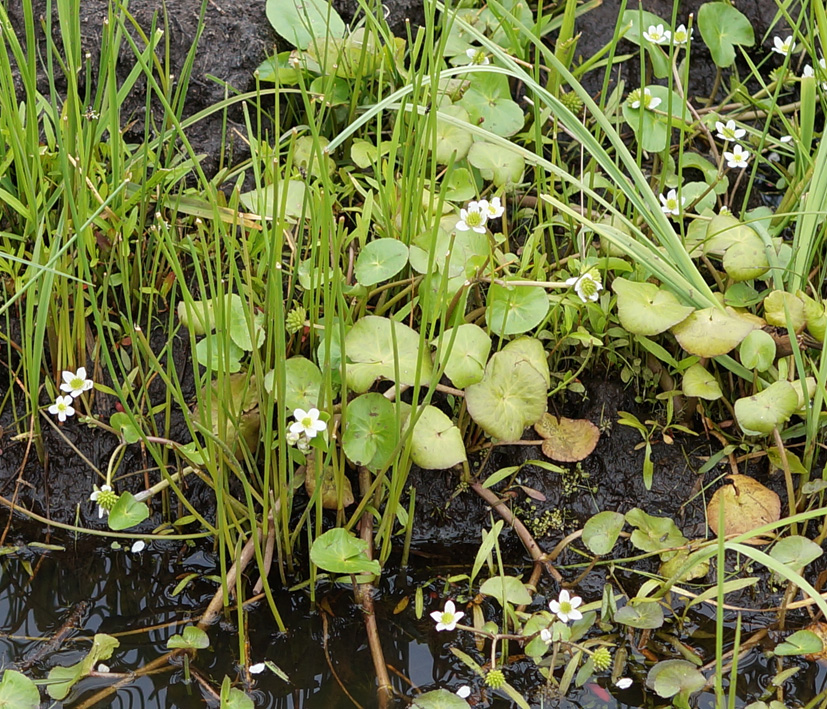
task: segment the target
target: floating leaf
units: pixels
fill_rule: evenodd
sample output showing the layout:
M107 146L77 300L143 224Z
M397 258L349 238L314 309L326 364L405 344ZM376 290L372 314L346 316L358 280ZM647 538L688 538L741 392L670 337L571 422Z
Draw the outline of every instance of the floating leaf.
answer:
M785 641L777 645L773 651L775 655L780 656L803 655L820 655L824 650L824 644L821 637L811 630L804 629L795 632L788 636Z
M707 516L709 525L714 534L719 534L718 524L721 504L724 506L724 529L719 531L725 535L742 534L756 528L780 520L781 505L778 495L750 477L738 474L726 476L732 484L724 485L714 493L707 507Z
M137 501L131 493L127 492L123 492L119 496L117 501L114 506L110 511L108 518L108 524L110 528L115 531L119 531L136 526L149 517L149 509L145 503Z
M718 308L712 307L695 311L684 320L673 327L672 331L679 343L687 352L703 357L712 357L725 354L738 345L755 327L753 323L739 316L728 307L725 312Z
M723 395L719 384L715 378L700 364L696 364L689 367L684 373L682 383L682 390L684 394L689 397L697 397L709 400L715 400L719 398Z
M625 519L623 515L617 512L607 510L594 515L585 523L582 534L582 539L587 548L594 554L601 556L611 552L624 525Z
M312 545L310 555L312 563L320 568L335 574L356 574L367 573L378 575L381 571L381 567L378 561L369 559L368 554L368 543L340 527L336 527L324 533L315 539Z
M446 469L466 460L465 448L461 432L445 414L437 408L431 405L426 405L418 418L414 427L411 444L411 458L415 464L424 469Z
M402 242L392 238L384 238L369 242L360 252L355 265L355 273L357 282L364 286L371 286L390 279L401 271L408 262L408 247Z
M190 625L185 627L181 634L174 634L167 640L167 649L185 649L192 650L205 649L210 646L209 636L205 631L197 626Z
M306 49L312 44L323 45L326 37L341 37L345 36L346 26L336 11L326 0L266 0L266 16L278 35L298 49Z
M120 645L119 640L107 634L95 634L91 648L85 657L79 662L67 667L56 666L51 669L48 675L47 684L47 692L52 699L59 700L64 699L79 680L89 675L100 661L109 659L116 648Z
M225 677L225 681L222 685L222 692L220 705L220 709L255 709L255 702L241 690L230 686L229 683L229 677Z
M755 369L760 372L766 371L772 366L776 356L776 343L769 333L761 329L756 329L749 333L740 344L739 351L742 364L749 369Z
M480 593L496 598L503 607L507 602L516 605L527 605L531 603L532 597L522 581L516 577L508 576L498 576L487 579L481 586Z
M732 65L735 59L734 45L745 46L753 46L755 42L752 24L746 16L731 5L725 2L707 2L702 4L698 13L698 24L702 38L709 49L715 64L721 68L726 68Z
M651 283L631 281L623 278L617 278L613 281L612 289L617 295L618 314L623 328L635 334L650 336L658 334L681 322L695 310L689 306L682 305L674 294Z
M641 602L634 605L629 604L618 610L614 615L614 620L620 623L634 628L643 629L655 629L661 627L664 621L663 611L657 602Z
M40 705L40 694L33 681L18 671L6 669L0 682L0 709L38 709Z
M822 555L823 551L820 545L805 537L797 535L793 535L779 540L773 547L769 556L797 572Z
M680 531L673 520L667 517L657 517L649 515L638 508L634 508L625 514L625 520L632 526L636 528L631 535L631 540L634 546L644 552L660 551L666 549L682 546L687 540Z
M759 435L772 433L775 428L785 423L798 408L799 397L794 387L786 379L775 382L759 393L749 397L740 398L735 402L734 409L737 421L744 432L748 435Z
M661 698L670 698L679 694L685 697L704 688L706 684L706 678L692 663L685 660L672 659L659 662L651 668L647 676L646 684L656 692Z
M521 355L506 349L492 356L487 366L482 381L466 388L466 403L469 414L480 427L490 435L501 440L510 441L519 439L526 427L532 425L545 413L547 404L547 386L543 375Z
M461 389L481 381L491 348L491 339L483 329L473 323L465 323L457 327L455 333L453 329L446 330L433 344L438 346L436 361L440 364L444 362L444 373L450 379L454 386Z
M404 324L385 318L374 316L365 316L358 321L347 334L345 340L345 352L352 363L347 366L347 379L352 389L358 393L364 392L379 378L394 379L398 367L399 383L413 385L417 383L426 384L430 381L432 369L430 357L425 353L420 354L420 339L418 333Z
M414 698L412 706L416 709L468 709L468 703L453 692L441 688L420 694Z
M346 423L343 427L342 445L347 458L356 465L363 465L374 471L379 471L389 463L399 439L399 432L395 407L387 398L377 393L369 393L357 397L348 404L346 411Z
M546 293L542 287L525 285L513 286L505 286L497 284L492 284L488 293L486 313L486 323L491 331L500 336L504 336L524 333L538 326L545 318L549 308L550 302Z
M815 634L822 641L822 649L815 652L805 655L805 659L812 661L827 660L827 623L823 622L813 622L805 629Z
M545 412L538 422L534 424L535 431L543 438L542 449L544 454L553 460L560 462L577 462L582 460L592 453L598 442L600 435L599 428L586 419L572 419L564 417L555 417Z

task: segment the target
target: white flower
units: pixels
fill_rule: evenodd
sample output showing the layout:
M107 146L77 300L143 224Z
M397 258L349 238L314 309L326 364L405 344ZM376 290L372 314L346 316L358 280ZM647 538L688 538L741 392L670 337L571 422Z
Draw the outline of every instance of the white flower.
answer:
M641 94L639 88L630 95L631 101L630 105L632 109L637 109L643 106L644 110L653 110L659 106L661 102L661 98L652 96L651 92L649 88L645 88Z
M649 26L648 30L643 32L643 37L648 41L660 45L669 43L671 37L671 33L669 30L665 30L663 24L658 24L657 26L653 25Z
M472 65L490 65L490 60L486 55L484 49L480 48L471 47L464 52Z
M792 135L784 135L779 137L779 141L782 143L788 143L792 141Z
M573 286L576 293L584 303L597 301L599 297L598 291L602 290L602 285L599 279L591 272L586 272L579 276L570 278L565 281L565 285Z
M471 688L467 685L463 685L456 690L456 695L461 698L465 699L470 696L471 692Z
M130 551L135 554L142 552L146 547L145 541L141 540L137 540L132 544Z
M60 386L61 391L68 392L74 399L86 391L93 387L93 381L86 378L86 371L84 367L80 367L75 374L70 371L62 371L63 382Z
M750 153L744 149L740 144L736 144L733 148L732 152L726 151L723 152L723 156L727 163L728 167L733 168L743 168L747 167L750 156Z
M628 677L624 677L617 680L616 685L619 689L626 689L630 687L633 683L632 679Z
M443 611L435 611L430 614L431 618L436 622L436 630L440 631L444 630L449 631L453 630L460 619L465 615L464 612L456 611L455 604L449 599L445 604Z
M540 637L543 642L548 646L552 641L552 636L553 638L552 631L548 628L543 628L540 632Z
M481 200L478 202L480 209L487 219L496 219L502 216L505 210L505 208L501 205L501 201L499 197L494 197L490 202L486 200Z
M815 72L813 68L810 64L804 66L802 73L802 78L815 77ZM824 56L817 61L822 72L827 71L827 65ZM827 90L827 82L822 82L821 85L822 90Z
M288 445L292 446L297 445L301 438L301 434L295 433L288 431L286 435L286 441Z
M659 196L662 206L662 210L665 214L669 214L677 216L680 215L682 207L685 203L685 199L682 195L679 202L677 193L675 189L670 189L666 195L661 195Z
M746 134L746 130L742 128L737 128L734 120L730 119L725 124L720 121L716 121L715 125L717 132L717 136L722 139L728 141L736 140L741 138Z
M75 410L72 406L73 400L72 396L68 395L66 396L58 396L54 404L51 405L48 410L50 414L57 415L59 422L64 422L66 418L75 414Z
M684 24L680 24L673 33L672 37L672 41L674 45L678 46L686 44L692 37L694 33L694 28L691 28L688 32Z
M317 408L311 408L308 412L301 409L296 409L293 414L295 421L290 427L289 432L300 437L303 433L306 438L311 439L327 428L326 422L319 419L320 413Z
M558 599L550 601L549 606L552 613L556 614L560 621L566 623L572 620L576 621L582 618L582 613L575 609L582 604L582 598L575 596L571 597L567 590L561 590Z
M105 484L99 488L94 484L94 489L89 498L90 501L98 503L98 514L99 518L109 514L110 507L114 504L112 501L113 495L116 502L117 498L110 485Z
M249 666L249 672L252 674L259 674L266 669L266 665L263 661Z
M783 40L778 36L774 36L773 41L774 46L771 50L784 56L787 56L796 46L792 35Z
M466 231L470 229L480 234L484 234L486 230L485 225L487 218L487 214L483 211L481 203L473 201L468 204L467 208L460 210L460 219L456 225L456 229L460 231Z

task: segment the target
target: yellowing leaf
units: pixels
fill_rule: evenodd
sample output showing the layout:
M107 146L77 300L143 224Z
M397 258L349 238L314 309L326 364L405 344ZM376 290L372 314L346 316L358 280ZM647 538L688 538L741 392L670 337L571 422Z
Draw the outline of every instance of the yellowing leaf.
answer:
M534 426L536 432L545 439L542 444L543 453L548 457L559 462L575 462L580 461L590 455L596 446L600 436L599 428L589 421L584 419L557 418L545 412L542 417Z

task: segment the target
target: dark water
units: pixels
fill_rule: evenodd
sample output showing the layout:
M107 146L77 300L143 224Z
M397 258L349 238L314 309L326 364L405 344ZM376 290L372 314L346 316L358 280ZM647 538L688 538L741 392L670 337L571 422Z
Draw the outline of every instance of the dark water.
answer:
M3 558L0 580L0 655L4 668L27 662L26 674L41 680L54 665L69 665L83 658L93 633L109 633L119 638L121 645L106 663L114 673L137 670L164 654L168 638L201 613L215 592L216 582L204 577L217 573L217 558L208 550L156 543L137 555L125 550L87 548L37 554L24 551ZM251 662L272 661L289 676L287 683L266 669L247 688L258 707L319 709L357 706L344 694L330 667L357 703L366 708L377 706L373 665L366 641L360 609L354 605L349 587L321 584L316 599L323 611L314 611L306 589L277 594L277 606L290 632L280 634L266 605L251 607L246 614ZM419 690L470 685L475 706L509 707L513 704L503 697L481 696L482 682L447 650L450 642L475 655L474 646L466 633L437 634L426 612L440 606L444 579L435 582L434 569L414 569L385 578L376 599L377 620L395 688L410 701ZM225 674L244 689L237 629L238 614L234 611L209 631L211 647L198 653L190 666L202 681L185 682L183 667L175 666L153 676L136 679L95 705L121 709L217 706L204 685L218 689ZM517 659L505 676L538 707L597 708L663 706L665 701L645 694L639 684L623 692L602 678L570 693L566 700L544 698L537 692L543 681L529 663ZM736 708L760 698L775 674L773 662L755 649L741 663ZM827 678L821 666L801 662L801 669L784 687L788 707L801 706L827 688ZM114 681L109 677L85 678L64 704L44 702L43 706L77 706ZM43 643L74 617L75 623L62 642L42 653ZM648 669L630 644L630 674L641 680ZM413 598L417 584L425 587L425 611L422 619L415 618ZM699 637L714 629L714 620L698 617L694 630ZM693 696L692 707L715 707L712 693ZM200 574L178 596L172 591L188 573ZM326 630L329 662L323 647Z

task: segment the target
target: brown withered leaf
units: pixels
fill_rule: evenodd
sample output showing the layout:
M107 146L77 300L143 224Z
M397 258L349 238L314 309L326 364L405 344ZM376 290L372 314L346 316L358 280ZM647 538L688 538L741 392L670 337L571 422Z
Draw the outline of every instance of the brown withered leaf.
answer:
M589 421L584 419L572 419L564 417L556 417L546 413L534 426L535 431L545 439L542 444L542 452L551 459L560 462L578 462L590 455L596 446L600 436L599 428Z
M724 485L714 493L707 507L708 523L713 532L717 534L718 529L720 506L724 505L724 535L742 534L756 528L780 519L781 507L780 499L777 494L752 478L741 474L734 474L726 477L732 484ZM747 543L755 543L759 540L753 539Z

